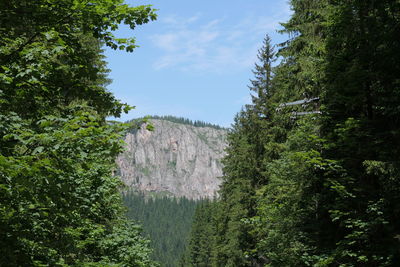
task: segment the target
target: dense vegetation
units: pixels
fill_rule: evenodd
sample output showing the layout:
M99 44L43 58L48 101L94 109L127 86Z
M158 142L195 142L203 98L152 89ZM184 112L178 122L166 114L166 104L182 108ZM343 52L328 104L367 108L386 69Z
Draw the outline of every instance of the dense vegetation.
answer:
M148 116L145 118L152 119L159 119L168 121L176 123L184 124L189 125L196 127L208 127L216 129L224 129L224 128L218 125L212 124L207 122L196 120L194 121L186 118L173 116L169 115L163 116L151 115L153 116Z
M119 124L107 124L106 116L117 116L131 108L119 101L104 87L108 84L106 64L101 49L102 45L131 51L135 47L134 39L116 38L111 33L122 22L133 28L156 18L150 6L129 7L120 0L95 0L91 1L69 0L0 0L0 266L155 266L149 257L150 251L147 240L141 237L139 227L125 220L119 190L121 183L118 178L112 175L115 158L122 150L121 138L127 126Z
M196 208L194 216L190 234L190 238L187 243L186 249L182 255L178 266L184 267L189 266L210 266L212 261L212 250L211 252L212 246L211 246L215 241L215 237L216 229L214 228L215 224L213 220L213 215L216 210L214 209L215 203L208 200L204 200L196 206Z
M238 115L228 137L229 143L219 201L200 207L196 213L189 248L183 260L183 266L223 266L227 267L260 266L397 266L400 261L400 119L400 0L337 0L290 0L294 13L283 26L290 39L275 49L267 36L260 52L250 87L254 94L252 104L245 106ZM272 69L271 64L278 56L282 61ZM304 100L302 104L285 104L298 100Z
M150 196L130 190L124 193L124 202L127 207L127 217L132 220L142 222L144 233L150 237L153 250L153 258L160 263L162 267L177 267L182 254L185 250L196 206L203 201L189 200L185 198L176 198L158 195Z

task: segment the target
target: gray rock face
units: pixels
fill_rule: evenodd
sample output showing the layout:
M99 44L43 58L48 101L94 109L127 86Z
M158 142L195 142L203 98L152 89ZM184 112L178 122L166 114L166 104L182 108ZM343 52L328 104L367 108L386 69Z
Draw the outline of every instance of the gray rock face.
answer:
M147 130L144 124L139 130L127 134L125 141L127 146L126 151L117 158L120 176L125 184L140 191L151 192L165 192L179 197L184 196L190 199L211 198L215 196L221 182L218 177L222 176L222 168L221 159L224 155L224 149L226 145L226 130L207 127L195 127L190 125L170 122L170 121L155 119L150 121L154 127L154 131Z

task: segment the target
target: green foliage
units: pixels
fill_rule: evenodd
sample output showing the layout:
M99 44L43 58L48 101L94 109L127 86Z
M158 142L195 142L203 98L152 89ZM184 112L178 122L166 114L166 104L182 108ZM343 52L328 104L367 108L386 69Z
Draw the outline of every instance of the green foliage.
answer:
M32 117L39 118L44 115L51 114L56 109L77 99L85 100L99 112L105 115L119 116L121 112L129 110L129 106L121 103L103 87L109 81L104 77L107 72L99 47L101 42L114 48L118 47L120 42L127 43L126 50L132 50L134 43L128 40L113 38L111 31L118 28L119 23L123 22L132 28L155 18L153 10L149 6L129 7L122 1L100 0L88 2L75 0L67 0L57 1L49 0L31 1L4 1L0 3L1 16L0 43L0 74L2 100L0 104L2 111L13 111L24 117Z
M152 119L157 119L164 120L176 123L190 125L196 127L208 127L216 129L226 129L222 127L221 126L205 122L197 120L195 121L193 121L189 119L181 117L177 117L169 115L163 116L151 115L153 116L148 116L145 118Z
M223 161L224 167L223 185L220 191L220 205L206 205L197 212L204 215L198 215L192 230L191 245L186 255L185 262L194 266L248 266L257 263L257 256L250 252L256 245L251 226L246 220L255 215L255 190L263 179L262 174L264 167L261 160L265 149L262 140L268 123L265 118L272 112L265 99L272 93L272 78L271 65L275 58L275 54L268 35L264 40L264 45L260 50L258 55L260 62L255 68L256 79L251 81L252 85L251 89L258 94L253 99L254 104L246 106L235 119L235 123L228 135L227 155ZM215 239L204 241L202 237L197 235L199 231L213 232ZM208 209L212 209L213 217L206 213ZM210 251L211 256L205 256Z
M159 266L151 260L149 256L152 252L149 246L149 241L145 239L141 236L141 228L137 225L131 222L124 222L116 226L115 225L112 232L103 239L99 246L103 255L102 263L112 263L117 265L115 266L135 266L142 267Z
M330 145L326 152L326 157L339 161L347 179L336 179L335 182L341 186L333 188L337 193L336 203L332 203L331 216L340 226L340 237L335 248L332 252L332 258L344 264L355 266L361 264L383 266L391 266L400 259L399 242L396 237L398 231L397 222L399 208L398 203L399 178L398 145L400 124L397 119L398 113L394 103L398 101L400 67L398 63L400 56L397 50L400 46L395 30L400 20L398 16L391 15L400 12L400 3L396 1L382 1L372 4L372 1L352 1L348 3L339 0L332 8L327 36L326 79L326 90L323 94L327 112L323 122L323 131Z
M129 125L106 123L106 115L117 115L132 108L119 102L105 87L108 83L106 63L100 47L103 43L112 47L126 43L126 50L132 50L134 43L130 40L113 38L111 32L122 22L133 27L156 17L150 7L129 7L121 1L98 0L89 2L73 0L55 1L51 0L23 1L1 1L0 6L0 204L0 266L155 266L149 259L149 249L146 241L140 237L138 227L124 222L120 193L121 183L118 177L112 175L115 165L115 158L122 150L122 138Z
M255 251L262 252L272 266L302 266L304 262L304 255L308 255L312 251L314 244L311 240L316 241L320 238L318 234L324 224L327 212L324 200L332 195L326 190L315 192L315 188L321 188L321 181L318 176L321 171L328 170L335 170L335 163L322 159L320 150L325 141L317 137L318 129L314 126L318 118L312 117L298 121L298 126L293 130L289 132L285 143L282 144L282 150L278 159L265 161L266 169L265 174L269 179L268 183L257 190L257 214L249 222L254 228L254 235L261 239Z
M184 252L187 245L190 228L193 218L196 206L203 201L189 200L185 198L176 198L165 196L158 194L152 196L148 196L131 190L124 193L123 199L127 209L127 217L132 220L142 222L144 232L152 241L150 244L154 251L152 258L157 261L160 262L161 266L170 267L178 266L181 256Z
M216 202L207 200L197 205L196 210L194 216L192 228L190 235L190 239L186 248L185 254L181 257L180 266L185 267L190 267L194 266L201 267L211 266L215 252L212 246L215 242L216 227L215 226L215 220L214 216L216 211Z
M252 98L254 104L246 106L237 116L232 130L228 136L228 142L227 155L223 161L224 167L223 185L220 191L221 199L217 220L217 234L216 245L215 266L248 266L257 262L257 256L251 252L256 246L256 241L253 237L251 226L245 221L255 215L255 191L264 179L262 175L264 168L261 161L265 150L263 138L268 125L266 118L270 117L271 111L267 98L272 94L272 63L276 58L268 36L266 36L263 46L259 51L258 58L261 62L255 66L255 80L251 81L251 90L258 94Z
M201 236L195 233L197 243L187 254L186 263L201 262L202 266L397 266L400 259L399 225L400 205L400 167L399 156L400 125L398 104L399 100L400 46L399 38L400 2L391 0L341 1L291 0L293 15L284 26L283 32L289 33L290 39L281 45L278 54L281 58L280 64L272 69L268 57L273 54L267 38L259 54L260 62L256 66L250 89L257 93L252 100L238 115L228 138L228 147L219 202L207 211L214 213L209 220L197 216L193 227L193 234L200 229L213 229L215 236L204 249L200 246ZM319 97L319 104L282 107L282 103ZM322 115L295 116L292 112L321 110ZM199 251L210 251L211 259L200 256Z
M8 116L1 115L2 135L2 154L0 162L1 176L1 228L2 262L7 262L11 265L20 265L38 263L49 264L68 265L80 262L97 261L102 258L101 250L109 236L123 238L128 236L119 236L122 232L113 232L114 222L122 214L121 201L118 190L121 185L118 177L112 176L111 170L114 166L114 159L122 150L121 135L126 126L119 124L110 126L103 123L103 119L91 108L82 104L74 104L65 108L65 117L47 116L36 122L35 129L29 124L13 113ZM110 262L121 259L108 254ZM147 257L136 257L138 261ZM124 261L114 263L129 264Z

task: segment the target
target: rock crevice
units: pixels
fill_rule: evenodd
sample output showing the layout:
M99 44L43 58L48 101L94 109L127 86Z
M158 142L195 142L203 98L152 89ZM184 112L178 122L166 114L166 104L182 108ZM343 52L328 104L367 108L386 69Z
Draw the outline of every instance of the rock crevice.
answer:
M126 145L126 151L117 158L117 164L119 168L119 173L124 183L128 186L144 192L166 192L178 197L186 197L190 199L213 198L216 194L221 182L219 178L222 174L222 166L221 161L225 151L227 130L208 127L197 127L190 125L171 122L166 120L152 119L151 123L154 127L153 131L147 130L145 124L139 129L127 134L125 139Z

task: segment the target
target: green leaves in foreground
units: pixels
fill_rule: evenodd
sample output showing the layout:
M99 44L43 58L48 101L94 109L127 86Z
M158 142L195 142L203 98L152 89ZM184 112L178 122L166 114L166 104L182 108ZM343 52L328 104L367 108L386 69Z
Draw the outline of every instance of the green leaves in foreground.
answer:
M121 0L96 0L92 1L70 0L11 0L0 2L0 252L0 266L151 266L147 241L141 238L138 227L124 222L119 190L121 183L118 177L113 176L115 158L122 150L122 137L126 126L121 124L108 124L105 117L113 115L118 117L122 112L126 112L132 107L122 103L107 90L106 86L110 81L107 77L108 71L101 46L105 45L130 51L135 47L134 38L116 38L110 33L124 23L132 29L155 18L154 10L149 6L130 7Z
M0 262L8 262L10 266L49 264L64 266L73 265L79 262L99 262L121 264L117 266L151 266L148 256L149 252L147 244L140 236L138 227L121 221L122 207L118 189L121 185L121 181L110 172L114 166L114 158L122 151L121 135L126 126L121 124L107 125L94 110L84 105L72 105L65 110L66 115L62 117L47 116L38 121L34 127L14 114L0 116L2 131L0 165L0 221L0 242L3 251Z

